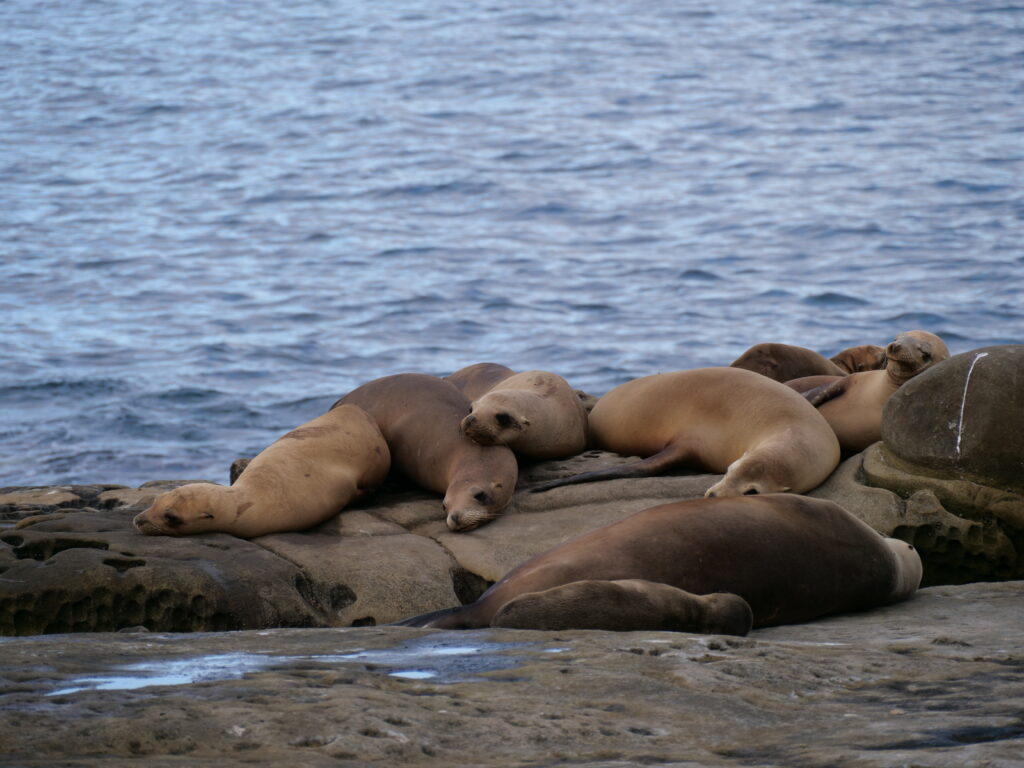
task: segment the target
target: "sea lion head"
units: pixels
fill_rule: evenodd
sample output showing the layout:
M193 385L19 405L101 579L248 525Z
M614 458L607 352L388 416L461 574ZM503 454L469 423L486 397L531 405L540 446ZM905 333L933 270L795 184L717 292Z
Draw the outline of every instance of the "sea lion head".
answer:
M448 487L442 506L447 515L446 523L451 531L470 531L498 516L507 502L501 488L492 483L456 482Z
M722 480L710 487L705 494L706 498L727 497L789 492L791 488L780 483L778 477L786 475L773 466L773 462L763 457L751 458L748 452L729 465Z
M149 508L138 514L133 520L133 524L140 532L150 535L187 535L205 532L214 529L223 530L223 526L217 526L218 515L222 515L225 487L210 483L196 483L186 485L158 495Z
M506 445L513 441L529 427L530 421L524 414L517 401L530 393L513 391L490 393L474 402L471 413L463 419L460 426L463 433L472 440L482 445Z
M948 358L950 354L944 342L937 336L925 331L916 330L900 333L886 348L886 370L897 379L905 380Z
M896 563L896 570L892 593L888 596L891 602L897 602L907 598L919 588L923 574L923 567L921 559L915 547L904 541L893 538L886 538L885 542L893 553Z

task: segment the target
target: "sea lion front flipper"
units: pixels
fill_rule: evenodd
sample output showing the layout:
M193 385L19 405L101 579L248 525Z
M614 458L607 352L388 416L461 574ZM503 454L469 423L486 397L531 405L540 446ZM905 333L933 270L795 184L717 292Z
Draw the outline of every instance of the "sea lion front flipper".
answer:
M842 379L814 388L802 393L805 398L815 407L819 407L826 402L840 396L846 392L848 387L848 382L844 376Z

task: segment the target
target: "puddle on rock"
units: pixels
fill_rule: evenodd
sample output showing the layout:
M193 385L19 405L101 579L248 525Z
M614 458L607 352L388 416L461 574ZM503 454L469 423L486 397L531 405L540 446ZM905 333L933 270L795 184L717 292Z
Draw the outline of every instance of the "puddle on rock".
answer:
M86 690L128 690L152 686L183 685L200 682L240 678L249 672L265 668L276 661L278 657L257 654L239 653L229 653L170 660L161 660L137 663L118 667L116 674L73 678L70 686L48 693L48 696L64 695Z
M368 668L389 668L386 674L398 678L448 683L480 680L483 673L514 668L521 662L521 657L506 653L510 650L538 645L534 642L510 643L483 642L475 644L449 643L429 637L406 642L389 649L360 650L343 654L280 656L241 652L139 662L114 668L111 674L84 676L70 679L65 687L49 692L47 696L66 695L88 690L131 690L153 686L173 686L220 680L239 679L248 673L301 661L329 664L347 664L358 663Z

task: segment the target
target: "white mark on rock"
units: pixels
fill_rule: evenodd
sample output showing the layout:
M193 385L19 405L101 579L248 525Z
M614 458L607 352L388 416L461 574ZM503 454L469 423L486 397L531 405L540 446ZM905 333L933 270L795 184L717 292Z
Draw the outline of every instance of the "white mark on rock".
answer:
M966 377L962 396L961 405L957 430L956 454L959 459L961 453L961 444L965 407L968 388L971 376L976 365L980 359L988 355L987 351L977 354L972 361Z

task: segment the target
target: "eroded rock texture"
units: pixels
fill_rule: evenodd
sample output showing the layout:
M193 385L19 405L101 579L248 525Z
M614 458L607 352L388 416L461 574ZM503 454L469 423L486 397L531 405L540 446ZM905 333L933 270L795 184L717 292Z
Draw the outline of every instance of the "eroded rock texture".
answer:
M780 766L886 768L893 766L1019 766L1024 752L1024 663L1017 640L1024 631L1024 582L927 588L905 603L806 624L759 630L744 638L653 632L486 630L454 633L402 628L300 629L237 633L81 635L6 639L0 659L0 753L4 766L211 766L244 764L284 766L640 766Z
M900 389L885 406L882 428L883 441L866 450L863 457L864 480L869 484L896 493L916 522L898 534L926 552L926 578L932 583L955 583L981 579L1020 578L1024 573L1024 345L1010 345L985 348L957 355L914 378Z

